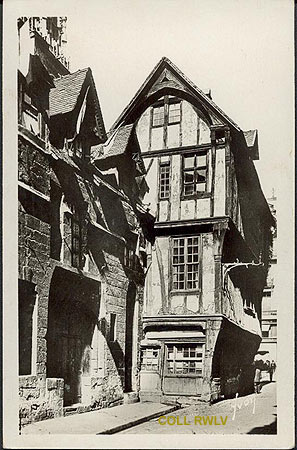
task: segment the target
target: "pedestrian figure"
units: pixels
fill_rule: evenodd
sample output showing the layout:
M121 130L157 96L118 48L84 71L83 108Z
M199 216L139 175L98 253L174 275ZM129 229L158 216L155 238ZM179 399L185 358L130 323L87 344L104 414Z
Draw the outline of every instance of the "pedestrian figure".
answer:
M273 380L273 375L276 369L276 364L274 360L272 360L272 361L269 368L270 382L274 381Z
M259 394L260 392L261 373L261 371L257 366L255 370L254 381L254 390L256 394Z

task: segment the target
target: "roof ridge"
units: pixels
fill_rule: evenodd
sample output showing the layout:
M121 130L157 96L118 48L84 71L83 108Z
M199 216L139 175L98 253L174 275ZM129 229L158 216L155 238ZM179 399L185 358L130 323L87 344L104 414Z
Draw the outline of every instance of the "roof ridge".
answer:
M76 75L83 72L88 72L86 71L91 70L90 67L85 67L87 68L79 69L74 72L69 73L53 79L55 80L53 81L58 81L63 79L67 77L72 77L70 76Z
M201 96L206 103L207 103L219 113L228 122L238 131L241 131L241 129L221 108L200 88L187 77L167 56L163 56L154 67L139 88L128 104L114 123L111 128L112 130L118 127L123 119L139 96L146 87L157 71L163 64L168 64L171 69L187 83L197 94Z

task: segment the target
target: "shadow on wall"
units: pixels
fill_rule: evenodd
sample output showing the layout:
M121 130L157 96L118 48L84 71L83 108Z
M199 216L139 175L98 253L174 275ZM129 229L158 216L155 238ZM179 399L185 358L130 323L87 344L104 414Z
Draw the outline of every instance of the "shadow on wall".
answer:
M249 246L257 257L262 252L262 260L266 266L268 262L269 252L269 246L271 245L272 235L270 228L275 225L274 221L261 188L257 173L253 163L247 156L245 149L246 145L242 136L237 136L233 143L234 147L237 151L233 151L235 167L237 177L239 202L244 236Z
M260 337L251 334L226 321L220 332L215 346L212 367L212 378L220 378L221 392L225 398L233 398L237 392L241 396L254 392L254 387L253 383L254 377L254 369L253 364L254 356L260 344ZM248 348L246 342L250 342Z
M120 345L117 341L111 341L110 338L110 327L105 317L100 320L100 328L101 332L104 337L109 350L111 354L117 370L119 376L120 376L123 387L124 385L124 353Z

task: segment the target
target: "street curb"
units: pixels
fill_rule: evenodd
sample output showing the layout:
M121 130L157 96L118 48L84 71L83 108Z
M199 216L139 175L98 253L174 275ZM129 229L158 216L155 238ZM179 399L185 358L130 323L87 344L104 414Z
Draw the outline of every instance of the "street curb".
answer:
M109 429L102 432L96 433L96 435L108 435L117 433L124 430L135 426L161 416L165 414L167 414L177 410L181 408L180 406L176 405L158 412L157 413L153 413L148 416L143 417L130 422L115 426L115 427Z

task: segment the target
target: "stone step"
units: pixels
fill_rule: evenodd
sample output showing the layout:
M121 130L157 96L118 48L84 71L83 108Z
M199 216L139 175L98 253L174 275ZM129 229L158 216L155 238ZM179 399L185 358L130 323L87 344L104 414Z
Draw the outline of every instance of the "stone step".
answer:
M131 404L136 403L140 401L139 397L139 393L137 392L132 392L134 391L130 392L124 393L124 404Z
M68 416L70 415L77 414L90 411L91 408L89 406L78 403L79 404L75 404L64 407L63 410L64 416Z

